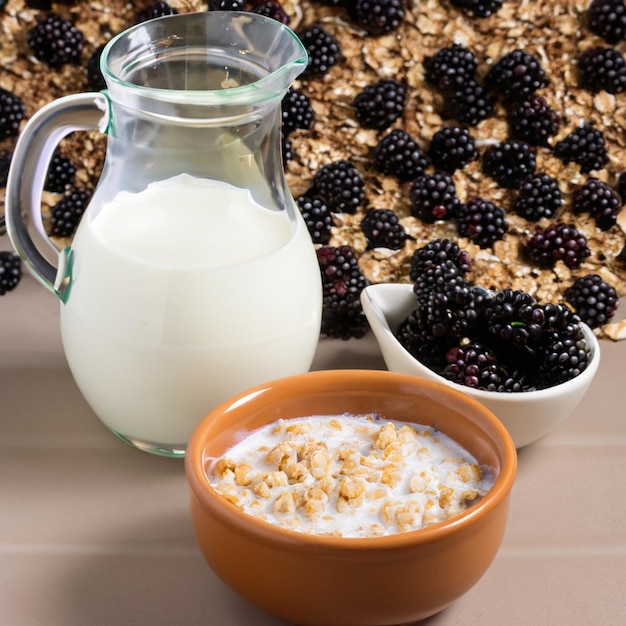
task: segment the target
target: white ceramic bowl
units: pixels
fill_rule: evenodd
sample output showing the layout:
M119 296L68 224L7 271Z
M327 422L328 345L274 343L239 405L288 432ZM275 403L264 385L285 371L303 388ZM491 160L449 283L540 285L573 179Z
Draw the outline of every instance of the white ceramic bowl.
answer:
M492 411L507 428L517 448L527 445L550 433L570 415L581 401L598 370L600 359L600 348L597 338L589 327L583 324L584 333L592 354L587 368L577 377L559 385L541 390L515 393L501 393L474 389L448 381L421 363L404 348L394 335L393 331L417 306L411 284L377 284L366 287L361 294L362 306L389 370L438 381L460 390L480 402Z

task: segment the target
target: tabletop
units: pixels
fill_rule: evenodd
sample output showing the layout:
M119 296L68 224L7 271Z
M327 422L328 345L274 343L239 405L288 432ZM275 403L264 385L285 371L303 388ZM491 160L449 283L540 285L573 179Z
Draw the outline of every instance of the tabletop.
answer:
M0 299L0 622L5 626L144 625L287 626L252 607L224 586L206 565L196 545L188 511L189 499L182 461L157 457L133 449L113 436L92 413L74 383L63 356L59 327L59 303L27 273L15 290ZM624 625L626 621L626 389L624 377L626 342L601 341L601 366L592 387L575 412L555 432L519 451L519 468L512 494L509 522L501 549L489 570L476 586L448 608L425 622L429 626L555 626ZM356 341L321 340L313 369L385 367L372 334Z

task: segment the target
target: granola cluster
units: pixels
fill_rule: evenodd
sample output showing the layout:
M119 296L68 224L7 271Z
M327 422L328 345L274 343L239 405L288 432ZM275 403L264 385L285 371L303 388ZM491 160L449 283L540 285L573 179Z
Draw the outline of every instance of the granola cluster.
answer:
M490 476L463 450L444 435L416 425L355 416L339 416L280 420L253 433L214 462L208 476L212 486L228 501L250 514L277 525L302 532L349 537L379 536L415 530L457 515L484 496L492 484Z
M365 180L365 198L355 214L334 212L330 246L349 245L356 251L362 271L370 282L408 282L412 252L436 237L451 237L473 256L472 281L493 290L508 287L524 290L544 302L558 302L576 277L596 272L621 295L626 294L625 242L626 216L622 210L615 226L601 231L589 214L576 214L572 208L572 190L593 175L617 190L619 175L626 170L626 93L593 92L582 87L577 61L585 50L608 44L588 29L587 12L591 0L507 0L489 17L476 17L445 0L405 0L405 15L398 29L378 37L364 32L341 4L311 0L285 0L280 3L294 31L317 24L339 43L342 57L325 74L302 76L294 86L309 98L315 115L311 128L291 132L292 156L286 166L288 182L295 198L309 191L314 175L323 165L346 158L362 172ZM536 224L513 213L517 190L503 188L483 172L480 158L455 171L452 177L461 203L478 196L505 209L509 228L504 238L483 249L458 234L453 220L428 224L411 214L409 184L378 172L373 163L372 151L387 131L405 129L425 151L435 133L447 124L445 96L426 82L424 61L452 43L467 47L477 58L476 80L480 82L501 57L518 48L538 57L550 81L538 92L560 117L560 127L547 146L536 149L536 170L556 178L565 201L558 219L572 223L587 239L591 253L577 269L559 262L551 269L536 268L526 260L521 250L538 225L544 228L551 221L544 217ZM23 99L26 120L47 102L63 95L87 90L85 63L98 47L133 22L138 12L153 3L116 0L85 2L50 2L50 9L70 19L83 34L82 63L53 69L35 58L27 45L27 33L45 11L32 7L24 0L9 0L0 14L0 86ZM382 79L395 79L407 87L403 114L385 131L366 128L358 122L353 101L364 88ZM583 174L576 163L565 163L554 155L553 146L586 121L591 123L604 134L609 161L604 168ZM63 152L78 165L76 185L92 188L99 179L107 138L96 133L76 133L62 143ZM361 224L367 211L374 208L393 209L409 235L401 249L369 248ZM509 137L509 126L503 102L497 100L493 115L469 128L480 152ZM204 0L171 0L170 5L180 12L207 10ZM626 336L622 323L603 327L602 334L618 339ZM44 222L60 196L44 193ZM0 140L0 151L11 152L15 137ZM625 42L611 46L624 53Z

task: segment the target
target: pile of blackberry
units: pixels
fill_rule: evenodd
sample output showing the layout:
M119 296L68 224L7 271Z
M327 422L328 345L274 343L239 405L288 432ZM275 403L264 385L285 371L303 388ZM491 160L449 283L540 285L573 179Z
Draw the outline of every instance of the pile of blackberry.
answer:
M578 314L566 304L543 304L522 290L505 289L490 291L471 283L466 276L472 259L451 240L437 239L415 251L412 261L416 307L393 331L399 342L415 357L444 378L465 386L496 392L523 392L547 388L578 376L587 366L589 354Z

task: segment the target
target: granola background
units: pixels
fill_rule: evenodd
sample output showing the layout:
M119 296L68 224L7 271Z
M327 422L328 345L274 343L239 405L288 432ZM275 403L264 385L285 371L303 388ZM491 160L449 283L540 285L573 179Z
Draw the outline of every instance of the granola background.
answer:
M578 87L576 60L587 47L607 44L588 30L584 19L590 0L506 0L500 10L489 18L472 18L445 0L407 0L405 21L397 31L380 37L369 36L352 23L344 9L306 0L285 0L282 5L294 30L317 23L338 40L344 57L325 75L297 81L294 86L308 96L317 116L311 129L292 132L293 156L285 171L294 197L306 193L317 169L334 160L347 159L359 168L366 180L366 200L355 215L336 214L330 245L350 244L358 254L360 267L370 282L408 282L412 252L435 237L449 236L473 256L471 280L486 287L523 289L543 301L556 301L577 276L597 272L622 295L626 295L626 263L618 258L626 242L626 217L623 210L616 226L602 233L589 216L570 214L572 188L592 175L616 187L617 176L626 169L626 93L611 95L603 91L595 95ZM441 118L442 96L424 81L424 58L455 42L469 48L477 56L479 81L501 56L519 47L539 57L551 83L539 92L561 116L560 132L549 140L552 146L585 121L593 121L604 133L610 160L606 168L583 176L574 162L566 165L552 155L550 148L537 148L537 169L556 177L566 200L561 213L587 237L591 254L580 267L572 271L560 262L550 271L526 265L519 250L536 226L510 211L517 192L504 189L482 173L479 160L452 175L461 201L478 195L508 210L509 234L491 248L482 250L468 240L458 237L453 221L427 225L411 215L408 186L373 169L372 151L382 136L394 128L405 128L425 151L434 133L449 121ZM153 3L144 1L136 3L117 0L95 2L51 3L51 9L72 20L84 35L82 64L54 70L32 57L25 36L44 11L28 7L24 0L9 0L0 17L0 85L21 97L26 107L26 120L45 104L63 95L88 90L84 66L95 49L115 34L131 25L137 12ZM356 122L352 101L364 87L382 78L395 78L408 84L404 116L383 132L363 128ZM360 224L367 208L389 208L396 211L411 237L400 251L379 248L368 250ZM63 152L78 166L76 186L93 187L99 179L107 138L96 133L76 133L62 143ZM480 150L509 135L503 105L496 103L496 115L469 129ZM171 0L170 4L182 13L207 9L204 0ZM44 192L44 222L61 196ZM602 329L601 334L620 339L626 331L618 322ZM0 141L0 150L12 151L15 137ZM624 54L626 43L613 46ZM539 225L546 226L551 220L540 220ZM0 189L0 201L3 205L4 189Z

